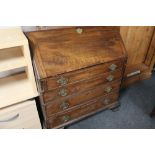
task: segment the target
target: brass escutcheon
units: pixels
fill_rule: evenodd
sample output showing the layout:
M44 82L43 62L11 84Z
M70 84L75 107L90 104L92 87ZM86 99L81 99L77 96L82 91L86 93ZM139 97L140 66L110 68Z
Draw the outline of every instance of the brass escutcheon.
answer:
M109 75L106 79L110 82L111 81L113 81L114 77L113 75Z
M64 110L68 108L69 108L69 103L65 101L64 101L60 104L60 108Z
M61 76L60 79L57 80L57 84L58 83L62 85L66 85L68 83L68 79L64 78L66 77Z
M109 104L110 100L109 99L105 99L104 102L105 105Z
M77 28L76 31L78 34L82 34L83 30L82 28Z
M107 87L105 90L105 92L110 93L112 89L111 87Z
M66 115L62 117L63 122L66 122L70 120L70 116Z
M59 91L59 95L64 97L65 96L69 95L68 94L68 93L67 89L62 89Z
M117 65L113 64L112 63L110 67L109 65L109 69L112 71L115 71L117 67Z

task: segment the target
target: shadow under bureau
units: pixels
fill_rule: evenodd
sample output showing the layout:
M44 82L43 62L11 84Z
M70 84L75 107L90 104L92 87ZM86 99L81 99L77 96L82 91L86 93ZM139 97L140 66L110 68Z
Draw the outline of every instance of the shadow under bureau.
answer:
M35 32L31 32L27 33L33 56L33 61L37 84L38 82L38 90L40 94L40 105L41 105L44 118L44 124L45 128L60 128L104 109L109 108L114 108L118 103L119 91L127 58L125 49L120 35L118 27L71 27Z

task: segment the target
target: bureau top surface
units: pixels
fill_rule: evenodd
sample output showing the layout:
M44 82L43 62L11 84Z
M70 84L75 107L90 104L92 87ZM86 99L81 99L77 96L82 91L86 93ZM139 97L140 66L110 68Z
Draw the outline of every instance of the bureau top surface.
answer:
M111 28L109 29L105 27L80 27L80 29L76 27L59 29L27 33L28 38L30 42L30 45L32 50L33 56L38 73L40 79L50 77L67 72L68 72L95 65L102 63L108 62L114 60L125 57L125 53L123 44L118 30Z

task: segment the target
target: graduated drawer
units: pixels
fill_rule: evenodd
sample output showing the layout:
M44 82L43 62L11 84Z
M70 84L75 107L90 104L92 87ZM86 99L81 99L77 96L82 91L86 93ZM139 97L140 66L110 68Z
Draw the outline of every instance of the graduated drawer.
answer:
M113 93L113 94L106 96L102 97L87 103L65 112L54 116L47 120L47 127L50 128L58 128L65 125L69 124L80 119L92 114L98 111L105 109L111 105L113 105L117 103L118 97L118 93ZM108 100L108 104L107 102Z
M47 118L56 113L61 112L65 110L67 110L73 107L84 103L97 98L98 97L100 97L104 95L111 94L113 92L119 92L120 82L121 81L117 81L109 85L110 84L104 85L102 85L88 91L84 91L86 92L79 93L69 98L65 98L64 100L60 100L58 99L54 101L52 101L45 105L43 105L43 107L45 110Z
M21 103L8 107L1 109L0 110L0 129L40 129L41 127L41 126L37 110L35 101L34 100L32 101L28 101Z
M124 62L121 58L120 60L118 60L102 64L97 65L74 71L62 74L51 78L43 79L42 79L38 81L39 83L38 85L40 93L41 92L48 91L59 87L66 86L68 84L74 83L80 81L94 77L96 77L101 74L103 74L107 72L112 72L120 68L122 68Z
M72 95L76 93L82 92L101 85L109 83L109 84L113 81L122 79L121 78L122 70L120 69L121 70L117 70L112 73L108 73L110 72L103 74L101 74L97 77L90 79L82 81L72 84L59 88L55 89L51 91L45 92L43 94L44 102L52 101L53 100L58 99L56 98L62 99L68 96Z

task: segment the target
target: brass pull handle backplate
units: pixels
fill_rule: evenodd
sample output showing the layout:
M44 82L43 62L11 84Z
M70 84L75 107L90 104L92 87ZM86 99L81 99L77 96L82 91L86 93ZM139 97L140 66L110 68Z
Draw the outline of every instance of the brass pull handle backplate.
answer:
M112 88L111 87L107 87L105 90L106 93L110 93L112 90Z
M106 78L109 82L113 81L114 77L113 75L110 75Z
M78 34L82 34L83 30L82 28L77 28L76 31Z
M59 95L63 97L68 95L68 90L66 89L62 89L59 91Z
M60 105L60 108L64 110L69 108L69 103L64 101L64 103L63 101Z
M112 71L115 71L117 67L117 65L113 64L112 63L110 67L109 65L109 69Z
M108 99L106 99L102 102L106 105L108 105L110 102L110 100Z
M64 123L70 120L70 116L68 115L66 115L62 117L62 119Z
M57 84L58 83L62 85L66 85L68 83L68 79L65 78L61 76L60 79L57 80Z

